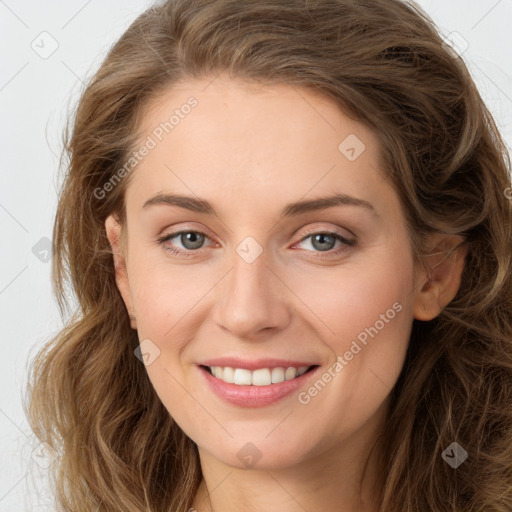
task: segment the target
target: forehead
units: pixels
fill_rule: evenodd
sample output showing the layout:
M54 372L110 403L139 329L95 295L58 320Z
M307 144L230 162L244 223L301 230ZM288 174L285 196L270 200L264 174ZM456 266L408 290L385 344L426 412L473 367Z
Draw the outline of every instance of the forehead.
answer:
M306 89L284 84L260 85L220 75L214 78L180 83L161 93L146 106L141 117L141 144L150 140L151 148L136 166L127 193L127 205L135 197L140 207L142 199L166 189L211 199L214 203L216 197L231 198L236 194L247 199L283 203L292 202L305 195L324 195L329 192L339 192L365 199L382 195L382 186L390 188L381 169L379 144L376 135L367 127L344 114L334 100Z

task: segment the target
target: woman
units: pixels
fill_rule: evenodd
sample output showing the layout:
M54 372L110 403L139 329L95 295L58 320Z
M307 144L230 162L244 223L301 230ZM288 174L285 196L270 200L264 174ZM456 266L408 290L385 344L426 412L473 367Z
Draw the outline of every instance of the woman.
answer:
M69 282L80 306L65 328L34 360L29 413L35 434L60 454L55 464L56 494L62 511L133 511L332 510L376 512L410 511L508 511L512 509L512 308L510 162L502 140L462 60L446 47L430 21L418 8L398 0L292 0L170 0L143 13L118 41L82 95L67 148L70 159L56 217L54 235L54 277L60 305L65 310Z

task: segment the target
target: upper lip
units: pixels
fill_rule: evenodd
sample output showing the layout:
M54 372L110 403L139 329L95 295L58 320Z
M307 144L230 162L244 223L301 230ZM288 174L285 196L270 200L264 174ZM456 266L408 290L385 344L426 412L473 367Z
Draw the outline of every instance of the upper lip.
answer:
M286 359L282 359L268 358L251 360L232 357L223 357L221 358L209 359L198 364L205 366L213 366L239 368L241 369L254 370L262 368L272 368L281 367L285 368L292 367L296 368L313 366L319 364L314 362L301 361Z

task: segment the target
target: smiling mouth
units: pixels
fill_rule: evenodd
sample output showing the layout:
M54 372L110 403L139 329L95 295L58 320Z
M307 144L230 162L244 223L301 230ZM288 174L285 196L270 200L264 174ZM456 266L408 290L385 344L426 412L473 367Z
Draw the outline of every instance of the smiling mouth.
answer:
M214 377L226 383L244 386L268 386L281 383L285 381L296 379L318 367L318 365L295 367L288 367L260 368L252 371L247 369L216 366L207 366L201 365L201 368L209 373Z

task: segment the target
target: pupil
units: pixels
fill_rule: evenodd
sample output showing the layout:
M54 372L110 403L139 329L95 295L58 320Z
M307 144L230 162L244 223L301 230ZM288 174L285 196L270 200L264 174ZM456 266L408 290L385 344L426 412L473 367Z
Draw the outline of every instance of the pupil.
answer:
M198 233L192 232L188 232L181 235L181 241L184 246L188 249L193 249L198 248L202 245L203 239L203 235Z
M316 235L315 235L312 242L314 247L321 250L328 250L333 248L334 244L334 239L331 235L325 234L318 234ZM316 244L315 244L318 240L320 244L319 248ZM329 247L324 247L326 246L321 244L326 244L326 242ZM325 241L328 240L327 242Z

